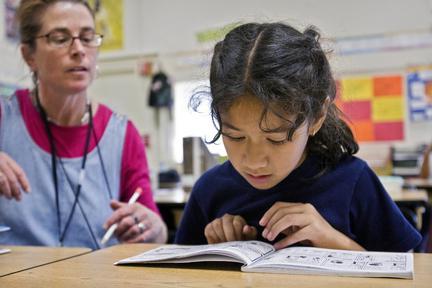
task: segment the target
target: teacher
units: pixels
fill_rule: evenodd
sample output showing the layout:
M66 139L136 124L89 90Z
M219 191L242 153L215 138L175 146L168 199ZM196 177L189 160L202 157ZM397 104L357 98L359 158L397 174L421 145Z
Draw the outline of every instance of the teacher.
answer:
M117 222L115 236L106 245L111 245L121 242L165 242L167 238L167 229L153 200L144 145L136 128L128 119L115 113L106 106L90 101L87 90L94 78L99 47L103 41L103 36L96 31L93 11L85 0L22 0L17 11L21 40L21 53L31 72L34 86L32 90L18 90L9 99L0 99L0 223L11 227L11 231L1 234L0 243L13 245L82 246L98 249L102 246L100 241L108 227ZM128 205L128 201L135 191L142 191L136 203Z

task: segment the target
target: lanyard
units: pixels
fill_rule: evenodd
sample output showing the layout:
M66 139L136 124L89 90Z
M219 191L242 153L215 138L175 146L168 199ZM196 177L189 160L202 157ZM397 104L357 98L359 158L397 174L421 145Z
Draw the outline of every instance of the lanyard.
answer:
M61 229L61 223L58 180L57 169L57 163L56 150L54 138L51 130L46 112L40 102L37 87L35 93L37 105L42 117L50 144L51 152L52 174L55 191L55 198L56 206L59 241L62 247L65 237L76 209L85 175L85 168L87 160L87 156L90 144L90 138L93 125L93 121L92 108L90 103L87 104L87 108L89 113L89 121L84 149L83 158L80 169L76 191L73 205L69 214L63 232ZM91 228L83 210L81 209L86 222L93 239L96 244L96 247L99 247L98 243ZM67 176L65 168L63 169L66 176ZM60 164L64 167L60 158ZM72 189L72 191L74 186L70 185Z

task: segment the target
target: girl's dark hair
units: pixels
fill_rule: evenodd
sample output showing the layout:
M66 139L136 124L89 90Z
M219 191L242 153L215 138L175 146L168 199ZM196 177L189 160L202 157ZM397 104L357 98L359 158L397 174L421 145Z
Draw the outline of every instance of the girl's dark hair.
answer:
M322 127L314 136L310 136L306 149L308 154L317 154L322 160L322 171L334 166L343 156L355 154L358 150L358 146L349 127L341 118L342 114L333 102L336 95L336 86L327 57L319 43L320 35L314 27L309 27L302 33L290 26L283 23L250 23L239 26L228 33L224 39L215 45L210 71L211 115L218 132L210 143L217 141L221 135L222 129L221 114L227 111L238 98L247 95L252 95L256 97L262 102L264 109L261 119L260 128L266 131L261 122L266 119L266 114L270 111L284 120L290 122L290 127L287 132L287 138L291 139L294 132L304 122L313 123L323 115L326 98L330 99L326 117ZM196 109L201 102L202 93L195 93L191 99L191 105ZM286 118L287 114L296 116L296 120L292 122Z

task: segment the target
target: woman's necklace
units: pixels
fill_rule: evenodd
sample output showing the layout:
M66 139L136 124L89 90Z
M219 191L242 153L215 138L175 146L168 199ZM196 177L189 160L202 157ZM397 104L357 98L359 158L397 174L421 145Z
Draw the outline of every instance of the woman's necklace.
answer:
M80 120L80 125L83 125L88 123L90 114L89 112L90 110L90 106L91 104L89 99L87 99L86 103L86 107L84 112ZM37 105L37 100L35 94L35 92L32 92L30 97L33 105L39 110L38 103ZM60 126L58 122L47 115L47 121L56 125L58 125Z
M86 108L84 113L80 120L80 124L83 125L88 123L89 119L89 112L91 103L88 101L87 100L86 107ZM59 125L57 121L49 117L47 117L47 120L51 123L58 125Z

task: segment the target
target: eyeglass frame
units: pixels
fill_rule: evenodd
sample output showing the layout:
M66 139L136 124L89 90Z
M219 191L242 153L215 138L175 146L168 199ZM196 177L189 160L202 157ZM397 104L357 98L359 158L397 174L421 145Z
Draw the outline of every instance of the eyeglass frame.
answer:
M43 35L41 35L34 37L34 39L38 39L45 38L48 44L53 46L57 48L62 48L71 47L76 39L79 39L81 44L86 47L91 48L96 48L101 46L102 44L104 35L103 34L95 33L94 31L90 31L93 33L93 37L95 37L99 40L98 44L93 46L89 44L82 40L83 34L88 31L81 32L78 36L72 36L72 34L68 32L63 31L55 29ZM56 32L60 32L65 34L69 36L70 38L69 40L64 42L66 43L70 41L70 44L66 45L67 44L54 44L50 38L49 38L51 34Z

